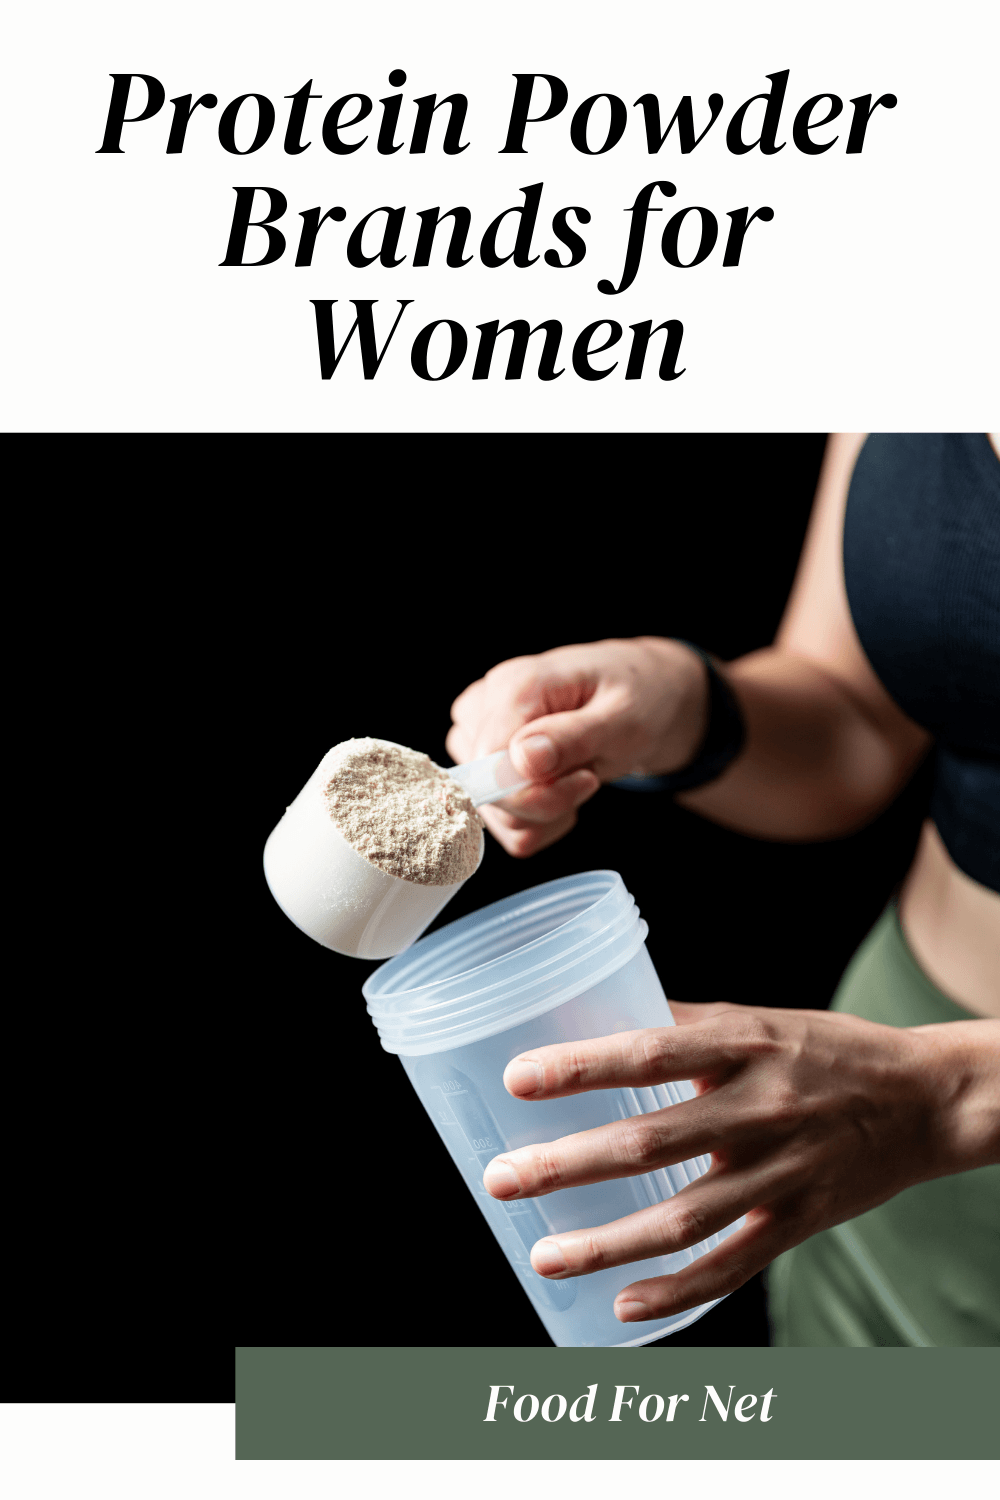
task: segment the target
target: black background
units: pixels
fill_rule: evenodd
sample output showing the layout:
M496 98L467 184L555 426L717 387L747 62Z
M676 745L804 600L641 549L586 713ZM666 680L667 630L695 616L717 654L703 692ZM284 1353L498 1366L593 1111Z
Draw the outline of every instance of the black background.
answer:
M223 720L241 763L226 881L237 886L219 979L222 998L231 1000L236 1178L234 1241L242 1331L327 1344L547 1344L547 1337L394 1057L383 1052L359 991L373 965L328 952L295 929L269 896L259 863L266 836L329 746L351 736L382 736L423 750L443 764L451 700L497 661L567 643L648 633L689 638L727 660L771 641L793 577L822 459L823 435L301 437L280 447L282 463L309 477L309 505L272 503L239 518L239 609L213 633ZM567 839L527 861L514 861L488 835L484 865L439 918L446 921L524 887L593 867L619 870L649 924L649 949L669 997L820 1008L910 860L926 795L923 772L890 810L861 834L823 845L785 846L742 838L685 812L661 795L602 788ZM768 1338L760 1277L670 1343L759 1346ZM270 480L273 448L241 444L244 476Z

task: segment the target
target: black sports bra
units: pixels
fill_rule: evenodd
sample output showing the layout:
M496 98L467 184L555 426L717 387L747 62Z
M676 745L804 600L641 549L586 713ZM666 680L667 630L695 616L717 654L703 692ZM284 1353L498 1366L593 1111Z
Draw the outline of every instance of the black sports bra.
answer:
M929 812L952 859L971 879L1000 892L1000 460L984 434L872 434L861 449L850 486L844 529L844 566L848 600L859 640L881 682L905 713L936 738L934 785Z

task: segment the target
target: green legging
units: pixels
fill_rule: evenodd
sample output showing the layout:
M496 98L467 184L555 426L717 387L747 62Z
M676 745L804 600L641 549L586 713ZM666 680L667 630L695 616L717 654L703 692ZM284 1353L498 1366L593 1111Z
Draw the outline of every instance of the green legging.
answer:
M774 1345L855 1347L1000 1346L1000 1166L991 1166L913 1186L879 1207L814 1237L776 1259L768 1274L769 1309ZM940 992L919 967L904 938L894 906L889 908L857 951L837 991L831 1008L883 1024L909 1026L973 1019L970 1013Z

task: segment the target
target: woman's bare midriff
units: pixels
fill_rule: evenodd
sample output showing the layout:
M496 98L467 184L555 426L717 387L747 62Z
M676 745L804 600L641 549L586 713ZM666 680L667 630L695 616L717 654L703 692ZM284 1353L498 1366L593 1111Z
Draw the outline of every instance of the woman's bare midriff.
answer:
M977 1015L1000 1018L1000 895L964 875L951 858L930 819L924 825L916 856L903 885L899 905L900 922L911 950L925 973L945 994Z

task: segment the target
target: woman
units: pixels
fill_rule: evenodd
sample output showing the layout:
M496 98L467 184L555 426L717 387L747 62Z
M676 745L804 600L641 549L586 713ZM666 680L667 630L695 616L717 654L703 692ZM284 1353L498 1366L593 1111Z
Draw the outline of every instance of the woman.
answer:
M531 1251L536 1272L560 1279L691 1246L745 1214L745 1227L680 1273L625 1286L614 1307L623 1323L660 1317L723 1296L767 1265L775 1342L792 1344L993 1345L1000 1341L1000 446L982 434L831 437L797 576L775 644L722 667L685 643L653 638L572 646L503 663L456 700L448 749L459 762L508 744L515 765L539 784L483 813L494 835L514 856L527 856L564 835L601 783L632 774L656 776L692 810L751 837L793 841L830 839L860 828L888 805L929 750L936 756L931 812L900 894L854 957L828 1013L725 1005L674 1005L678 1026L540 1049L509 1064L504 1083L520 1099L544 1099L590 1089L695 1079L699 1097L663 1112L497 1157L484 1174L488 1192L506 1200L641 1172L711 1151L712 1169L669 1203L608 1225L544 1238Z

